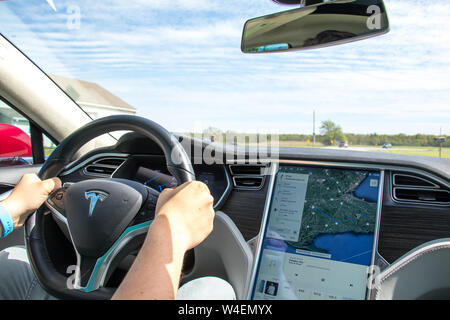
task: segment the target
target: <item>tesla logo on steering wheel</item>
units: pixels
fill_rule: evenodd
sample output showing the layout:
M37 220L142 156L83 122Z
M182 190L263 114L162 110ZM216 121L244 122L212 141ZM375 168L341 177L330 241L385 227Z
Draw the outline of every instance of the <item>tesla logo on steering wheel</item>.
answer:
M87 191L86 193L85 191L85 196L86 200L90 200L89 215L91 217L96 206L98 201L102 202L108 198L109 194L105 192L101 191Z

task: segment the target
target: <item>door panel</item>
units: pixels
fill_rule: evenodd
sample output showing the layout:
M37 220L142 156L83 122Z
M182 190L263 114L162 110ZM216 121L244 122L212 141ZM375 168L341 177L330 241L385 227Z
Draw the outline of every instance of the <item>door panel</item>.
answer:
M4 167L0 168L0 194L3 193L1 190L5 190L5 192L14 187L20 180L23 175L27 173L38 173L42 165L22 165L20 166Z
M17 166L0 168L0 201L3 200L2 194L8 191L13 189L15 185L19 182L22 176L27 173L38 173L42 165L25 165L23 166ZM4 249L11 246L24 245L24 239L23 228L15 230L5 238L0 239L0 250Z

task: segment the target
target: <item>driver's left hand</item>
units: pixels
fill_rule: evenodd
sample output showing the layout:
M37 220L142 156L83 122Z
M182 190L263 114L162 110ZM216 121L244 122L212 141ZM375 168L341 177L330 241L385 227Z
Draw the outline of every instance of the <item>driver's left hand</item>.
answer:
M8 210L14 223L14 228L22 227L27 217L41 206L47 198L51 192L61 187L61 180L57 178L53 178L42 181L36 174L32 173L33 174L25 174L21 179L12 192L1 204Z

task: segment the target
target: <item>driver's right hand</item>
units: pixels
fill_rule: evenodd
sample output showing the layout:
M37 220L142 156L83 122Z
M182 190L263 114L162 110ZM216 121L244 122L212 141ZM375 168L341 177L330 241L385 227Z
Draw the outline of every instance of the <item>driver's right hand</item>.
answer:
M168 228L175 246L179 249L187 251L193 248L202 242L213 230L213 222L215 214L213 207L214 200L207 185L201 182L196 181L185 183L175 189L165 189L160 196L156 208L155 219L152 224L151 228L158 226Z

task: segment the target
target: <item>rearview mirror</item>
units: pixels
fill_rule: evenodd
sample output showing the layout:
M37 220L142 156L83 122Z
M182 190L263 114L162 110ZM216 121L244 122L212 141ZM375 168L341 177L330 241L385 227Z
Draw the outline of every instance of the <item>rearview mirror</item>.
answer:
M246 22L243 33L241 49L244 53L257 53L279 51L301 50L317 48L341 44L364 39L380 35L389 32L389 23L384 3L380 0L326 0L317 4L252 19Z

